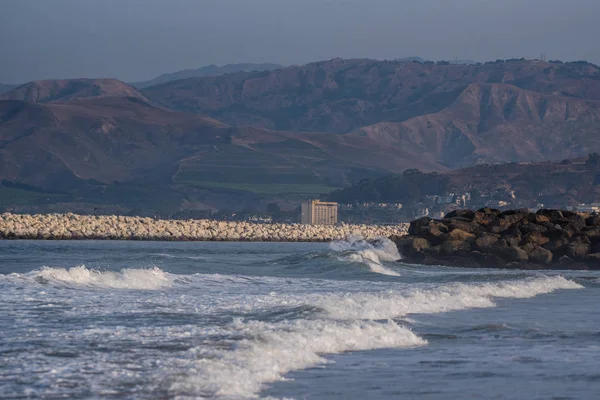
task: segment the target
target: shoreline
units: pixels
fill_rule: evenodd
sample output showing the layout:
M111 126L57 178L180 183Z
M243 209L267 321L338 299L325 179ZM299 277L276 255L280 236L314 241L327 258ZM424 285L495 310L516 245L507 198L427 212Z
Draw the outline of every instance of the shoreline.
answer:
M409 224L388 225L352 225L341 223L337 225L310 225L277 223L265 224L246 222L231 222L211 220L163 220L144 217L116 216L99 216L68 214L15 214L8 213L0 215L0 240L36 240L59 241L74 240L123 241L210 242L295 242L318 243L344 239L353 235L369 240L382 237L401 236L407 234Z

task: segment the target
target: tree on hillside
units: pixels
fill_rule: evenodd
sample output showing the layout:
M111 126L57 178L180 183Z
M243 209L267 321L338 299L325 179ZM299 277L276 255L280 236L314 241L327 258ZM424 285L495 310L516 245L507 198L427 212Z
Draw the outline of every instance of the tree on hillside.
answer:
M379 202L388 203L392 203L415 202L420 201L423 196L442 194L447 192L449 185L449 178L443 174L435 173L425 173L415 169L410 169L399 175L392 175L373 180L366 179L359 182L349 188L336 191L329 195L327 199L344 203Z

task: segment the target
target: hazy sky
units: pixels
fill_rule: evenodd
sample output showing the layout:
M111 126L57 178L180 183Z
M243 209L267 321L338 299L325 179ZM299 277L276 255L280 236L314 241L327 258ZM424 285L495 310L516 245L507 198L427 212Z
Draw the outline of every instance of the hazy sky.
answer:
M600 0L220 0L0 0L0 83L19 83L36 79L86 77L114 77L125 81L146 80L162 73L206 65L242 62L271 62L297 64L339 57L364 57L386 59L414 56L435 60L455 58L481 60L516 57L537 58L545 51L549 59L584 60L600 63L600 47L597 42L600 35Z

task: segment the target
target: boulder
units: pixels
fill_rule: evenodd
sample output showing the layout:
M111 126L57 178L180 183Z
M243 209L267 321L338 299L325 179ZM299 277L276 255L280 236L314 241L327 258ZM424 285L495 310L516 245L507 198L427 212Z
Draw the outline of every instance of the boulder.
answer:
M475 212L471 210L462 209L460 210L456 210L449 213L445 215L444 219L448 219L461 218L469 222L472 221L475 217Z
M471 222L466 221L460 218L456 218L452 219L443 219L442 222L447 226L450 231L457 229L470 233L477 233L481 231L481 227L478 225Z
M541 209L537 211L537 214L540 215L544 216L548 218L552 221L564 218L564 216L561 210Z
M523 220L528 219L527 218L529 214L527 210L525 209L520 209L518 210L511 210L503 212L499 215L499 219L506 220L513 224Z
M524 221L519 227L520 230L524 235L533 232L544 233L548 231L549 227L528 221Z
M518 247L509 246L504 248L496 248L495 254L508 262L524 262L529 260L529 257L526 251Z
M529 215L528 213L528 221L531 223L536 224L547 223L551 222L550 218L548 216L539 214L534 214L530 213Z
M570 241L566 238L557 238L559 239L554 239L550 240L547 244L543 245L542 247L550 251L554 254L555 257L560 257L566 254L566 246L569 242Z
M431 248L431 244L426 239L418 237L407 237L396 240L396 244L400 253L407 257L415 257L419 258L423 256L424 251Z
M473 233L469 233L460 229L455 229L453 230L447 234L447 240L450 241L467 241L472 242L474 241L476 237Z
M520 245L522 238L521 240L521 236L506 236L504 239L506 242L508 246L517 247Z
M477 262L479 267L490 268L503 268L506 266L507 262L500 257L492 253L482 252L476 250L469 253L469 258L473 259Z
M531 262L547 265L551 263L553 259L553 255L551 251L538 246L534 246L534 248L528 253L529 259Z
M527 208L523 208L521 209L517 209L507 210L500 213L500 218L515 217L516 215L516 219L520 219L527 218L530 212Z
M505 231L513 227L513 226L526 219L528 214L524 212L520 212L511 213L507 212L500 214L498 219L494 221L490 226L493 233L500 233Z
M521 243L523 245L530 243L540 246L542 246L546 244L551 240L538 232L532 232L525 235L522 240Z
M595 244L596 243L600 242L600 227L592 227L586 226L586 227L582 229L582 234L589 238L590 242Z
M504 249L510 246L506 240L507 239L501 238L503 239L499 239L491 248L493 250L500 249Z
M434 246L423 250L423 253L426 255L424 256L431 258L432 256L435 260L436 257L439 257L442 251L442 246L440 245L436 246Z
M496 219L489 225L490 227L490 232L495 233L501 233L507 231L512 225L512 223L510 219Z
M513 225L507 230L503 234L503 238L510 246L514 246L515 247L519 246L522 240L523 236L518 226L514 225Z
M567 218L559 219L552 222L561 226L564 230L573 231L580 231L587 226L585 219L577 215L573 215Z
M424 218L411 223L409 230L409 235L421 236L429 241L434 245L438 245L446 240L446 235L450 229L441 222L427 218Z
M590 226L596 228L596 227L600 227L600 214L594 214L587 218L586 219L586 226Z
M489 248L497 242L499 241L500 235L498 235L485 233L480 235L475 239L475 247L481 250L485 250Z
M565 254L570 258L574 260L584 260L589 253L590 253L591 247L589 244L584 243L580 243L574 242L575 243L570 243L565 246Z
M498 219L498 216L501 212L498 210L487 208L479 209L475 214L473 221L480 225L488 227L487 226L493 222Z
M422 219L411 223L412 241L408 246L399 241L399 247L404 246L408 252L416 254L423 262L447 265L516 268L552 268L585 269L589 267L600 269L600 219L596 215L558 210L543 210L533 213L523 210L500 211L487 208L474 212L467 210L458 210L447 214L443 220ZM420 237L424 242L414 241Z
M446 235L447 228L443 225L433 225L433 224L428 227L428 229L424 231L423 236L428 240L435 246L440 244L447 240L447 233Z
M449 240L444 242L441 246L441 254L446 255L468 255L471 251L472 248L470 243L468 241L458 240Z
M428 217L424 217L419 219L418 219L411 222L408 230L408 234L411 235L420 235L425 227L427 227L431 221L434 221L430 218Z
M573 236L573 232L565 230L561 227L557 225L551 229L544 233L544 236L550 239L550 241L559 240L564 240L568 242L571 238Z

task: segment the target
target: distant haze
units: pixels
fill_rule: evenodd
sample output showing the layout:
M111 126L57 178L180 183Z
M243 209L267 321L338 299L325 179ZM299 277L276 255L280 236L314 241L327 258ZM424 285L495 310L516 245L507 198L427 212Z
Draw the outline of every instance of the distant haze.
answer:
M37 79L91 77L112 77L126 81L147 80L164 73L211 64L222 64L243 62L297 64L337 57L391 59L414 56L435 60L448 59L492 60L498 58L538 58L544 51L549 59L600 61L600 48L596 43L600 33L600 0L257 0L4 0L0 5L0 83L21 83Z

